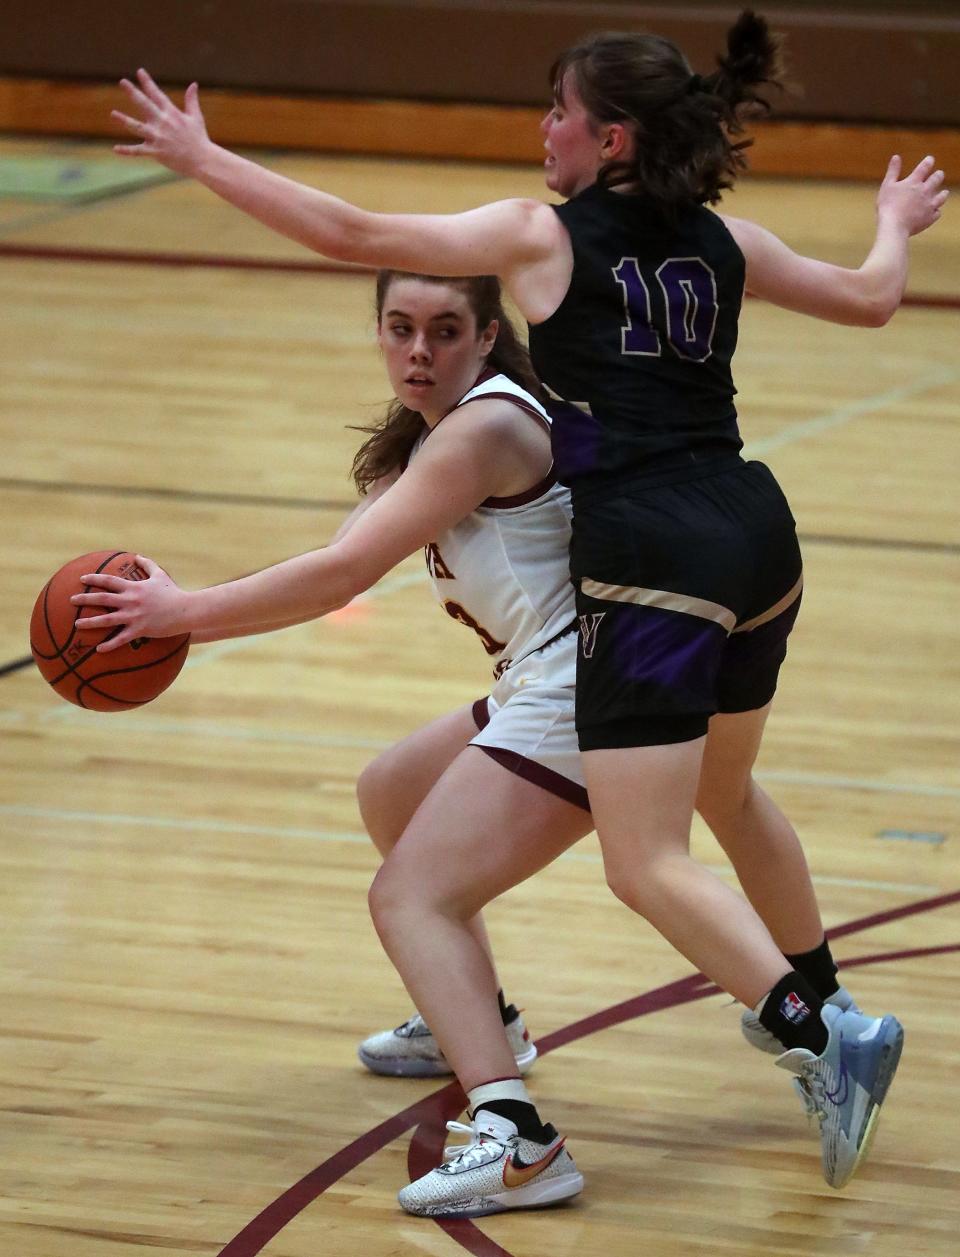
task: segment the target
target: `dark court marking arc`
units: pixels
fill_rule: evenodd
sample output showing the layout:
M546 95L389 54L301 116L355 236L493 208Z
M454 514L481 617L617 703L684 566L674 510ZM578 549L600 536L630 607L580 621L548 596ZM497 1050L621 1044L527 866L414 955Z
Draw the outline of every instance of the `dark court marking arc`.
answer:
M0 242L0 258L27 260L137 265L149 267L226 269L298 274L333 274L369 276L375 269L326 259L269 258L235 255L197 254L173 251L102 249ZM950 311L960 310L960 294L908 293L901 300L901 306Z
M356 499L313 498L245 493L230 493L159 486L134 486L102 483L49 481L34 478L0 477L0 489L19 490L80 495L104 495L128 499L151 498L173 501L312 511L329 510L352 510L356 505ZM908 552L953 555L960 554L960 542L939 542L887 537L876 538L833 534L799 533L798 537L802 545L818 545L865 549L903 550Z
M307 274L356 274L368 276L374 273L372 269L327 260L315 261L293 259L191 254L185 252L78 248L66 246L44 246L1 242L0 259L134 265L159 268L186 268L243 270L278 273Z
M291 1221L326 1190L412 1127L416 1128L407 1159L419 1165L422 1158L433 1155L432 1165L439 1163L436 1151L442 1144L445 1121L462 1111L466 1099L458 1084L453 1081L366 1132L319 1165L271 1203L218 1252L217 1257L257 1257L266 1245ZM641 1016L719 993L719 989L698 972L588 1016L536 1041L540 1056L597 1031ZM850 921L826 931L831 940L903 918L932 911L960 901L960 889ZM434 1223L474 1257L512 1257L468 1219L435 1219ZM844 969L923 956L960 952L960 942L934 947L868 955L841 962ZM429 1122L437 1147L431 1147L420 1131Z
M444 1142L443 1125L432 1122L418 1127L412 1137L408 1152L408 1169L411 1180L421 1176L440 1163ZM514 1257L508 1251L500 1247L470 1219L434 1219L435 1223L474 1257ZM960 942L953 944L928 948L920 948L894 953L880 953L841 961L839 966L845 970L882 962L891 962L917 957L960 952ZM722 993L718 987L709 986L678 1000L677 1004ZM561 1044L548 1042L557 1036L548 1036L543 1040L537 1040L540 1055ZM445 1120L453 1119L459 1110L451 1110ZM672 1002L662 1007L673 1007ZM646 1011L658 1011L653 1007Z
M321 499L257 494L230 493L159 486L135 486L114 484L50 481L28 478L0 477L0 488L13 490L22 489L40 492L65 493L79 495L104 495L128 499L149 498L178 501L300 510L352 510L356 505L356 500Z
M34 664L33 655L27 655L8 662L4 664L0 665L0 677L11 675L28 667Z

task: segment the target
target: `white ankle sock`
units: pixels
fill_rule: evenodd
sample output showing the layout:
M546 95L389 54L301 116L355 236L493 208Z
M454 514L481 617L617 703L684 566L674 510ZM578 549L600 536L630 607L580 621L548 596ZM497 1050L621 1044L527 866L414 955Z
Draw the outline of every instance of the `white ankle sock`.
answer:
M468 1091L467 1095L469 1112L473 1113L482 1108L484 1103L496 1100L510 1100L533 1104L524 1083L520 1078L497 1080L483 1084Z

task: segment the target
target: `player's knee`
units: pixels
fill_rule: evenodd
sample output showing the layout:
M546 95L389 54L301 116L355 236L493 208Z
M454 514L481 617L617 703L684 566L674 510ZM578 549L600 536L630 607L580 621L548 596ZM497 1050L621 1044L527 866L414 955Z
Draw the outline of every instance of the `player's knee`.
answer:
M621 865L613 866L608 864L605 868L607 886L617 899L633 911L644 916L646 899L643 888L645 879L641 868L628 868Z
M704 821L714 832L739 825L751 799L755 786L752 775L748 771L745 775L738 773L714 774L701 782L696 801L696 809Z
M399 837L399 833L391 823L391 810L387 801L389 793L389 768L383 763L384 757L380 756L364 768L357 781L356 793L359 810L364 826L378 850L384 855L392 849Z
M383 938L398 926L406 905L399 881L386 861L375 876L368 892L368 905L371 917L379 936Z

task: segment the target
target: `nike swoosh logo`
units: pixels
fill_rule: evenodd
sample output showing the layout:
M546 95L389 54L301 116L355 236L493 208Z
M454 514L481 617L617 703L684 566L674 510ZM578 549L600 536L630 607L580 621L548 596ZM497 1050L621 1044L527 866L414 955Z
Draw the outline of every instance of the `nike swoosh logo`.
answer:
M848 1073L845 1066L841 1066L840 1077L834 1091L825 1091L825 1094L828 1099L839 1106L845 1104L847 1100L849 1087Z
M514 1188L524 1185L549 1166L559 1153L566 1141L562 1139L554 1146L540 1159L528 1165L515 1165L513 1154L505 1162L502 1174L504 1185L509 1188Z

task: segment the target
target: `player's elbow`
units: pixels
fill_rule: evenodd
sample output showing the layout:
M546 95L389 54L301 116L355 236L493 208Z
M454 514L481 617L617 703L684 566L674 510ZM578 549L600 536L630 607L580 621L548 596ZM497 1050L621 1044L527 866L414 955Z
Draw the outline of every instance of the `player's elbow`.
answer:
M318 212L305 215L297 231L291 233L300 243L330 259L362 264L366 262L375 228L374 220L379 216L343 202L332 211L322 204Z
M332 250L328 255L335 259L378 268L383 263L384 257L383 252L385 232L385 215L350 206L339 223Z
M323 599L325 612L342 609L370 587L373 581L363 569L363 564L350 554L348 547L336 544L328 548L327 554L330 565L324 583L324 595Z
M891 320L899 305L899 299L894 300L886 296L872 298L865 302L861 310L859 322L861 326L873 328L883 327Z
M848 298L852 304L855 321L858 325L873 328L885 326L890 320L898 308L903 295L903 283L889 277L869 276L862 270L857 274L855 283L848 286Z

